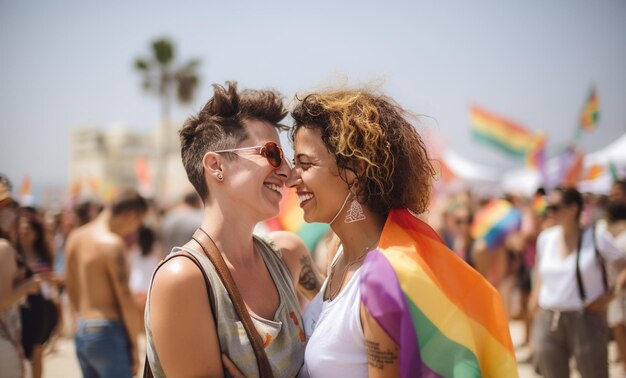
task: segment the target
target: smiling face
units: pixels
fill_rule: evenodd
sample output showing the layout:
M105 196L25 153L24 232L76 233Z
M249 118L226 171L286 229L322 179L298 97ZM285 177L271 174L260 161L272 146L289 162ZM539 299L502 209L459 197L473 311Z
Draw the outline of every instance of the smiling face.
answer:
M235 214L242 216L248 216L256 222L270 218L278 214L284 185L291 170L284 160L280 167L276 168L271 165L267 158L261 155L258 150L250 149L234 152L220 153L221 155L228 154L237 154L229 160L226 156L220 160L224 178L222 183L211 182L217 190L221 191L221 197L228 201L232 207ZM246 120L245 125L248 137L235 147L240 148L261 146L268 142L273 142L280 146L280 142L277 130L268 122L257 120Z
M305 222L319 222L328 223L336 216L349 192L348 185L340 175L335 158L327 149L321 138L320 128L300 127L294 137L295 159L295 166L287 183L288 186L296 189L304 215Z

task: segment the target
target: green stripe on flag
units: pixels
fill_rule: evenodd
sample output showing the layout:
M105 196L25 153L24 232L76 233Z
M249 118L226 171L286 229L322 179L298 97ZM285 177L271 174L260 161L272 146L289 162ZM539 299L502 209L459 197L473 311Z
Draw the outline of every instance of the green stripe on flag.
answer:
M436 373L446 377L481 377L481 370L476 356L466 347L448 338L434 325L414 303L411 298L405 295L418 337L421 358L423 363Z

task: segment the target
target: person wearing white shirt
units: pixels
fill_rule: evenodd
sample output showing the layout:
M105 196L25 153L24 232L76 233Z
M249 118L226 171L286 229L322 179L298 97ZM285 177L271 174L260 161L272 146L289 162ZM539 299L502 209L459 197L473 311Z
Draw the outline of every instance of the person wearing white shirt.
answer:
M538 301L539 310L533 325L533 340L535 344L537 362L540 373L545 377L570 377L569 360L572 355L576 361L576 367L582 377L608 377L607 343L609 335L605 320L606 303L605 299L609 290L607 280L607 266L620 270L626 265L626 260L614 244L610 234L601 228L594 230L594 226L583 230L580 225L580 216L583 205L582 195L574 188L557 188L548 197L548 216L552 218L555 225L543 231L537 239L537 266L535 290Z

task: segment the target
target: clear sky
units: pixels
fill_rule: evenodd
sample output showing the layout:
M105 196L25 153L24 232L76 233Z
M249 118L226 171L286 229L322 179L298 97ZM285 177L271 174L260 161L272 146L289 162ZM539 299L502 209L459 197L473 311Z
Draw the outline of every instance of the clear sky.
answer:
M150 41L163 35L176 42L178 59L200 58L202 82L194 105L175 108L174 119L181 121L204 104L212 94L210 83L236 79L242 87L274 87L290 98L297 92L345 81L351 84L382 82L384 90L410 111L432 117L427 126L439 133L446 145L469 159L499 167L515 165L506 157L472 141L468 120L468 106L474 102L534 129L546 131L550 146L565 142L573 137L581 107L592 83L600 96L601 118L597 131L583 138L583 146L589 153L601 148L626 131L626 2L622 0L483 1L460 2L438 1L236 1L153 1L145 2L117 1L89 2L74 0L38 1L0 1L0 172L7 173L17 187L25 175L29 175L35 186L67 184L70 130L87 125L105 126L119 120L142 132L154 128L159 118L158 101L143 92L132 62L136 57L148 54Z

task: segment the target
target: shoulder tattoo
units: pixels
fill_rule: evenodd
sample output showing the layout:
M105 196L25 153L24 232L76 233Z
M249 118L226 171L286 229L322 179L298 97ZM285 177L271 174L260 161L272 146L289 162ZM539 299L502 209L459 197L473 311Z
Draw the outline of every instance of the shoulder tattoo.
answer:
M121 251L117 253L116 260L116 264L117 274L119 282L124 283L128 281L126 262L126 257L125 257L123 252Z
M319 284L316 276L314 272L310 256L303 256L300 258L301 268L299 279L299 283L305 290L312 291L318 289Z

